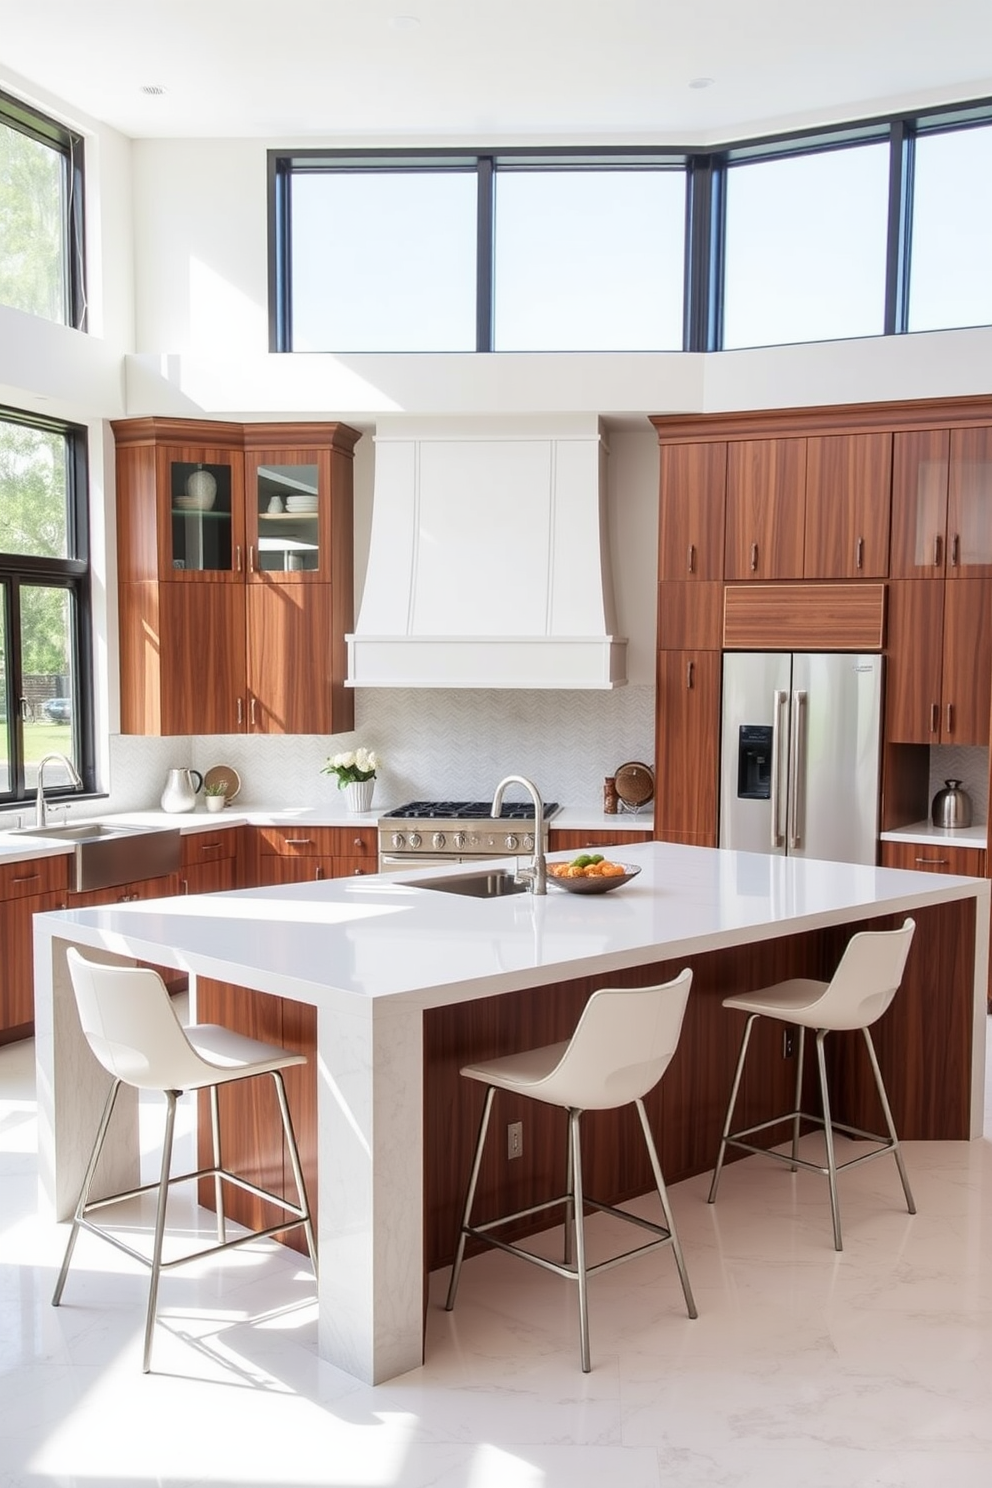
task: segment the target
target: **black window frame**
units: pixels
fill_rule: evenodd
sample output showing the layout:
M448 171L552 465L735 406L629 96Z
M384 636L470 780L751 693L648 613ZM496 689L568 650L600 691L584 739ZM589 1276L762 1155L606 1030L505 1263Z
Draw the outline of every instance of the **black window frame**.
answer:
M84 145L83 138L52 118L35 110L21 100L0 89L0 123L54 150L61 156L65 190L65 209L63 221L63 245L66 303L64 324L83 332L87 331L87 306L86 283Z
M472 161L478 178L476 290L477 312L476 351L493 354L493 209L495 180L500 168L589 169L627 160L633 165L656 164L659 169L682 169L687 173L682 351L719 351L723 346L727 173L731 167L754 160L808 155L873 142L887 142L889 151L886 264L882 335L908 334L915 140L920 134L946 132L992 122L992 97L848 121L837 125L734 140L705 147L664 144L636 147L573 147L561 149L404 149L382 150L270 149L267 156L269 297L269 351L291 354L292 288L290 281L291 193L293 175L298 171L333 170L442 169ZM325 348L330 352L347 353L347 348Z
M67 476L67 558L52 558L0 552L0 590L3 602L8 663L6 709L10 754L10 790L0 792L0 809L13 809L36 800L36 790L26 786L23 731L20 626L20 587L56 587L71 594L74 620L71 631L73 691L72 700L77 756L75 763L83 782L81 787L46 784L46 797L70 799L96 794L92 603L88 486L88 441L85 427L0 405L0 422L54 433L65 439Z

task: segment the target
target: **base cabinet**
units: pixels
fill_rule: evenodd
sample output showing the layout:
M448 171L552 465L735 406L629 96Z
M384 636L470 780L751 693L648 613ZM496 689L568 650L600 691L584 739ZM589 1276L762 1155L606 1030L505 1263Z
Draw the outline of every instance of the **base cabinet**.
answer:
M664 651L658 657L657 718L655 776L656 785L654 835L659 840L713 847L717 846L721 655L715 651L684 652Z

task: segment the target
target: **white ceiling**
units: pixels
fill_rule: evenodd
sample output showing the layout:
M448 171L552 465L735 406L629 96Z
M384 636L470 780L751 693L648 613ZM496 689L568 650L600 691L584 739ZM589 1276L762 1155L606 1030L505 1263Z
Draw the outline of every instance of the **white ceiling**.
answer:
M261 137L282 143L391 143L410 138L441 143L714 143L725 138L992 94L992 2L986 0L675 0L366 0L0 0L0 68L51 109L50 94L134 137ZM154 98L140 91L149 84L166 89Z

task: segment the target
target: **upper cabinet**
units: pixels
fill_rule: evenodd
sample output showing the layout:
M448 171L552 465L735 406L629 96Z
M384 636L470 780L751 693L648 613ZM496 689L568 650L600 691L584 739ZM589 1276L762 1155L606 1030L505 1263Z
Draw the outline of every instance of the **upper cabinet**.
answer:
M727 474L727 446L725 442L662 446L660 453L659 562L659 577L663 580L718 581L723 578L725 505Z
M975 578L992 576L992 427L942 428L897 432L894 436L893 466L891 570L893 578Z
M816 579L884 578L888 574L892 435L888 432L808 437L806 444L806 480L804 578Z
M353 451L358 432L339 424L236 425L197 421L146 419L116 423L122 729L131 733L168 734L245 732L332 733L353 727L353 694L346 689L346 632L353 626Z
M801 438L737 440L729 444L726 511L725 578L729 581L803 578L803 568L807 441Z

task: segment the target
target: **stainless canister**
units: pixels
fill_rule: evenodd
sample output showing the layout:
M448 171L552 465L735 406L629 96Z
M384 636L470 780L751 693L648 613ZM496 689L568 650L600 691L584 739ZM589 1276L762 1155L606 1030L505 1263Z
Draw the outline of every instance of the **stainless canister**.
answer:
M931 817L933 825L944 829L964 828L971 825L972 817L972 802L966 791L961 788L961 781L949 778L945 783L945 788L937 792L933 800Z

